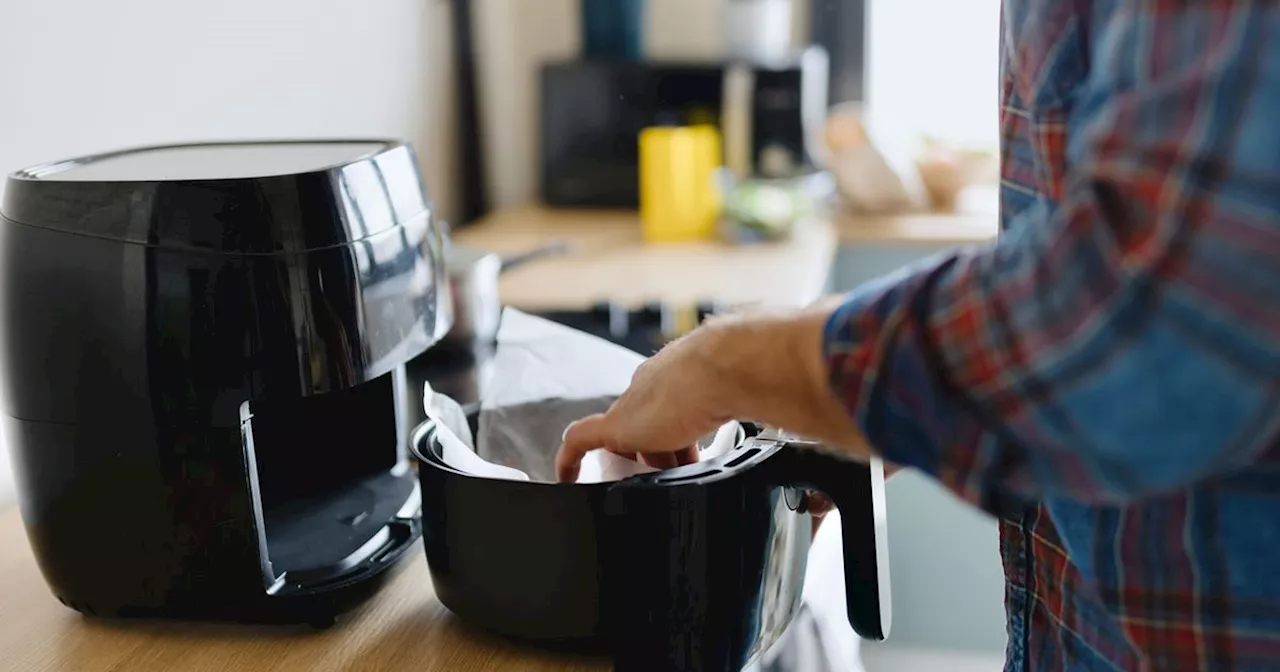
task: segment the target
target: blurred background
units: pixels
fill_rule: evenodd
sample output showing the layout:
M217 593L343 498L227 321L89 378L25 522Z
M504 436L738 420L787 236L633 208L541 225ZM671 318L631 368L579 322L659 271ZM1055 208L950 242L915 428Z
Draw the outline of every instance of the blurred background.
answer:
M534 204L570 208L640 208L646 241L697 236L787 238L793 225L817 212L836 220L840 232L825 289L837 292L950 246L989 238L996 228L991 170L996 147L999 0L535 0L225 1L195 4L148 0L46 0L0 6L0 173L35 163L122 147L189 140L363 136L405 137L414 144L437 211L458 228ZM869 669L976 669L998 669L1004 645L1002 590L994 526L915 474L905 474L889 487L895 622L891 644L863 649ZM663 187L681 181L669 156L706 151L716 155L715 234L699 198ZM0 507L16 497L0 437ZM775 107L746 104L735 121L729 99L742 92L757 103L774 95ZM657 216L690 206L693 219ZM713 132L686 136L681 130L704 127Z

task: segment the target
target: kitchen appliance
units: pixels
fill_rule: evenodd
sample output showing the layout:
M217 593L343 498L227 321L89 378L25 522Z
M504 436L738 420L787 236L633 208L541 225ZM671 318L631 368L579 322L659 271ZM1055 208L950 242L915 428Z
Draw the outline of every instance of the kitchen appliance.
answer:
M726 50L730 57L763 60L783 58L792 45L792 18L794 10L792 0L728 0L723 5Z
M446 262L450 303L452 314L452 325L441 344L452 349L474 347L478 343L492 343L497 333L502 308L499 295L499 278L501 274L516 267L545 258L566 254L572 249L569 243L551 243L506 256L446 241Z
M807 47L786 58L766 61L645 61L575 60L549 63L541 71L540 92L541 163L540 174L542 199L550 205L636 208L639 204L639 133L647 127L709 124L719 129L726 166L740 177L788 178L810 174L818 169L817 137L827 109L828 67L826 52L818 47Z
M441 320L442 243L410 146L382 139L314 142L236 142L155 147L91 156L28 168L10 176L0 209L2 411L0 417L12 456L22 516L43 575L58 600L88 615L327 623L372 592L419 535L420 497L408 457L406 362L423 352L449 326Z
M855 463L830 456L813 446L756 432L733 451L696 464L601 484L565 484L489 479L462 472L446 464L430 420L416 429L412 443L424 495L423 539L435 592L443 604L465 621L507 636L613 652L615 670L739 671L775 644L799 609L811 530L805 487L825 492L841 511L848 620L859 636L883 640L891 627L882 466Z
M695 304L681 305L664 302L653 302L631 308L616 302L601 302L579 309L530 311L533 315L604 339L646 356L651 356L667 343L689 332L710 316L724 311L725 307L711 301L703 301Z
M860 102L865 101L866 55L869 50L866 39L870 0L809 0L807 33L811 42L822 47L827 51L830 62L830 77L829 96L832 103Z

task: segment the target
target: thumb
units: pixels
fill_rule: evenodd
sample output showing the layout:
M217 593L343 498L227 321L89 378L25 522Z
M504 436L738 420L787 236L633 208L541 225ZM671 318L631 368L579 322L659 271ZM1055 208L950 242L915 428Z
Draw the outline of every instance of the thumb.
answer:
M562 445L557 455L556 462L557 478L562 482L576 482L583 457L593 450L604 448L608 443L608 423L604 414L596 414L572 423L565 431Z

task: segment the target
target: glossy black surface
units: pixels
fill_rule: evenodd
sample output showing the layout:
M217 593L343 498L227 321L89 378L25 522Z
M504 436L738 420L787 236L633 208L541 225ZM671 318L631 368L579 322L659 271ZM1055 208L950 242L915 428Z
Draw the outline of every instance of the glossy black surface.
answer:
M639 132L647 126L692 123L691 113L708 111L717 118L722 104L724 65L715 63L677 63L580 59L546 64L540 72L539 95L540 115L540 194L543 201L553 206L639 207Z
M418 535L417 494L407 464L404 363L432 344L441 272L439 243L408 146L361 141L349 144L383 149L350 163L295 175L209 179L204 166L182 168L201 179L107 182L72 178L76 168L29 170L9 180L0 223L0 416L11 447L22 515L39 564L56 597L85 613L115 616L173 616L258 621L324 621L366 596ZM163 160L160 172L152 162L137 161L83 176L179 174ZM287 160L260 164L283 166L298 157L286 142ZM255 157L272 150L271 143L254 143ZM94 157L57 166L93 166Z
M428 422L416 430L413 444L423 495L423 540L436 594L445 606L472 624L512 637L612 651L616 670L738 670L777 643L798 610L811 533L800 486L818 486L838 503L844 528L846 583L850 622L861 636L879 640L887 634L887 618L882 618L881 602L890 598L881 584L875 522L876 488L883 489L883 477L868 467L788 445L758 440L716 460L614 483L571 485L492 480L466 475L443 464Z
M409 223L429 211L413 151L407 144L381 140L216 143L164 146L121 151L41 165L16 172L9 177L0 211L6 219L27 225L160 247L260 254L307 251L348 244Z
M544 64L539 80L540 194L546 204L568 207L636 208L639 204L639 132L646 127L709 124L720 128L726 148L742 144L746 171L759 177L776 178L808 174L818 165L811 144L827 114L828 66L825 50L811 46L778 63L746 63L709 60L677 61L580 58ZM741 90L725 82L740 67L749 70L748 85ZM736 115L745 121L742 136L725 119ZM787 158L777 166L779 155Z
M709 301L685 307L667 303L656 302L629 309L620 303L612 302L601 302L582 310L565 310L531 311L533 315L597 336L646 356L651 356L668 342L682 335L678 312L683 308L691 309L693 320L686 329L701 323L706 317L721 312L721 307Z

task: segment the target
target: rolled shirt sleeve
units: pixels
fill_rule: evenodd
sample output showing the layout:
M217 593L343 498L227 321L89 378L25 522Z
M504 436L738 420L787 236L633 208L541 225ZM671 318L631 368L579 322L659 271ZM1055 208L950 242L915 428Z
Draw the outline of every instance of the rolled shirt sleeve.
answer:
M1177 489L1240 467L1277 445L1280 410L1280 129L1280 14L1263 2L1130 4L1091 24L1091 71L1070 108L1062 192L1055 207L1032 207L1012 218L998 243L941 255L853 291L827 322L824 347L832 387L871 442L889 461L928 472L962 497L995 513L1007 498L1032 501L1052 496L1107 503Z

